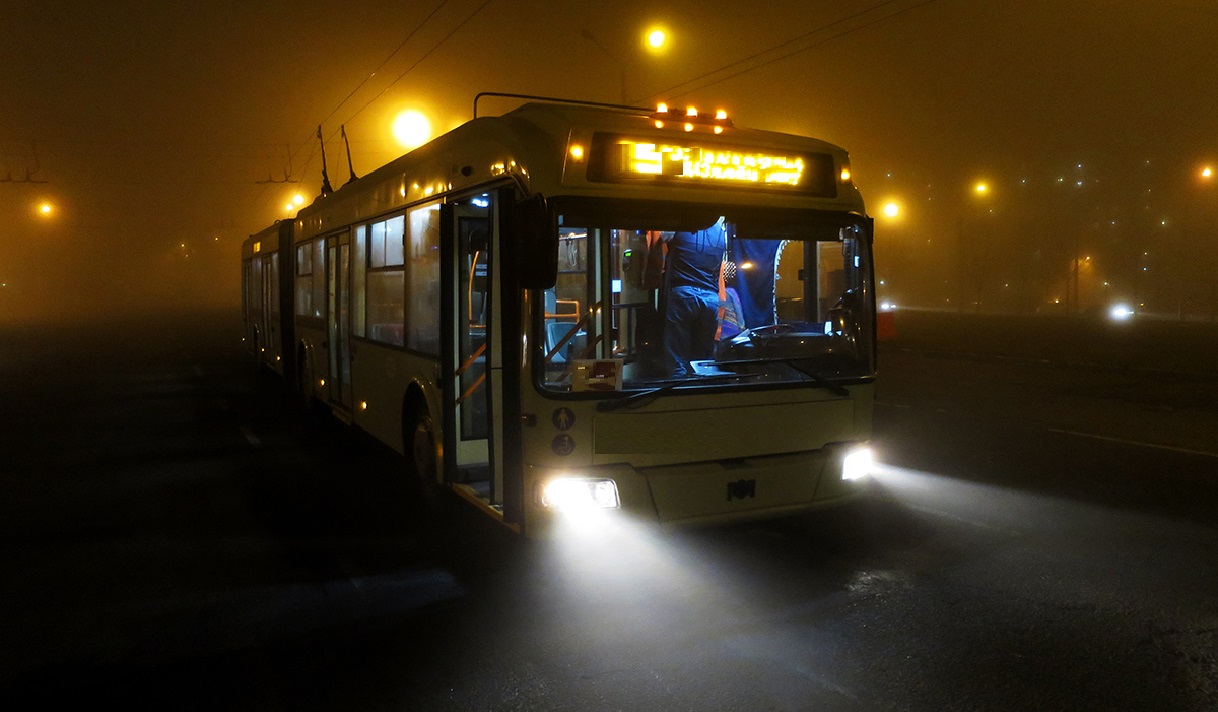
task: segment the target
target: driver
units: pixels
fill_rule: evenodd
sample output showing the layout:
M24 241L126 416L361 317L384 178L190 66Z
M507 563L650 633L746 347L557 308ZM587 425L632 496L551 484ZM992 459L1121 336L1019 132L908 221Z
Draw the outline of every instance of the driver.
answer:
M726 252L726 236L725 219L721 216L712 226L696 232L674 232L668 239L665 275L666 299L664 346L670 372L673 377L695 376L691 361L712 358L722 302L723 268Z

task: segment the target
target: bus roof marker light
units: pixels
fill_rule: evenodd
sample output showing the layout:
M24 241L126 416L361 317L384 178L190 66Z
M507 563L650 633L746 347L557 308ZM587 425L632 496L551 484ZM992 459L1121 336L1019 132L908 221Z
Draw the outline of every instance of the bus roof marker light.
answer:
M847 183L851 182L852 176L851 171L849 166L842 165L840 173L840 179L842 183Z

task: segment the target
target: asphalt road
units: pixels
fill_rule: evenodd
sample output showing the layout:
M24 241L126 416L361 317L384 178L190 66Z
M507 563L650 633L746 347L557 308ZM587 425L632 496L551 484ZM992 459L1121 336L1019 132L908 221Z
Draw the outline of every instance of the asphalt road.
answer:
M1078 350L1056 338L1050 359L1002 346L1001 339L931 344L908 338L882 348L876 436L883 460L870 501L849 510L758 524L657 536L629 529L553 547L514 543L459 510L439 525L423 526L401 481L402 459L327 418L310 416L241 360L235 318L214 314L117 323L6 330L0 343L0 535L4 538L0 694L8 710L81 705L166 710L1212 710L1218 693L1218 384L1212 373L1105 360L1082 331Z

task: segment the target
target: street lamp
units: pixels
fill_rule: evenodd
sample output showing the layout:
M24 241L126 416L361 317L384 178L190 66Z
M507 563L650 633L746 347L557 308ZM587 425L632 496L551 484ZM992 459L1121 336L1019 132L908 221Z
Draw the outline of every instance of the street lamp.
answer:
M1211 322L1218 321L1218 288L1213 279L1209 279L1209 318ZM1210 241L1204 239L1198 243L1199 247L1203 246L1209 252L1210 272L1218 265L1218 252ZM1209 190L1213 179L1214 171L1212 166L1207 164L1200 171L1200 181L1204 190ZM1208 227L1210 223L1209 215L1202 215L1198 224ZM1202 207L1211 203L1209 199L1201 202Z
M966 236L966 213L970 208L966 207L960 211L958 238L959 242L958 249L957 308L960 313L964 311L967 292L972 292L974 306L979 309L980 295L980 278L979 271L974 263L979 252L975 249L970 249L977 241L975 237L970 241ZM973 209L978 209L979 201L988 199L991 194L990 187L986 181L981 180L974 183L970 191L974 200ZM966 284L971 277L972 283L972 290L967 289Z
M431 128L430 121L422 112L415 110L406 110L399 113L395 118L392 125L392 133L401 146L408 149L416 148L431 139Z
M662 49L666 46L667 40L667 32L661 28L654 28L647 34L647 44L654 52Z
M605 46L596 35L586 28L581 28L581 36L590 41L617 66L619 73L620 103L628 104L627 87L627 69L636 57L632 56L624 60ZM643 34L643 45L647 51L653 54L657 54L666 50L669 44L669 35L665 29L658 27L654 27Z
M305 199L303 195L299 193L295 193L285 207L285 209L289 214L303 206Z

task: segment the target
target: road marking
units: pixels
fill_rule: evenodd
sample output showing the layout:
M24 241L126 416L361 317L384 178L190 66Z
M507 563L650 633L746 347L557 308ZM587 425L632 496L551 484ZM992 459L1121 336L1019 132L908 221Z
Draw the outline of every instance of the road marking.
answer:
M1218 458L1218 453L1200 450L1190 449L1145 442L1061 429L1050 428L1049 432L1069 435L1128 445L1169 451L1212 458Z

